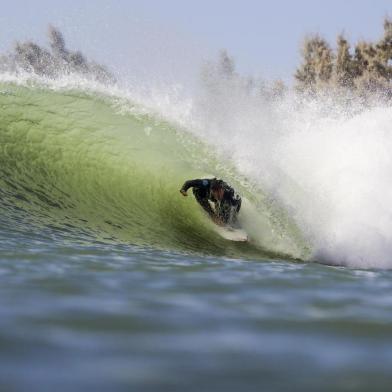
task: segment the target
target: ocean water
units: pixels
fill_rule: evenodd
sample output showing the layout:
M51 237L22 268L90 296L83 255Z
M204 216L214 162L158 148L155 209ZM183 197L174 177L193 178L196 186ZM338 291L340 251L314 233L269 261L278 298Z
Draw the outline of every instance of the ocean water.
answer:
M211 110L211 102L205 97L194 103L195 109L180 118L161 105L160 112L114 90L104 91L77 85L48 84L3 77L0 92L0 391L67 391L74 390L197 391L390 390L392 383L392 308L390 259L389 154L391 109L379 106L352 116L322 113L311 105L300 111L283 101L260 112L252 100L245 104L240 92ZM239 220L251 239L247 244L224 240L191 197L183 198L177 190L187 178L215 175L222 177L235 186L245 201Z
M266 259L249 260L175 253L127 245L109 245L101 243L86 245L57 242L49 237L14 234L12 238L2 238L0 314L0 390L68 391L73 390L152 390L226 390L233 391L280 390L284 391L301 390L389 390L392 382L390 366L392 360L391 271L357 270L319 264Z

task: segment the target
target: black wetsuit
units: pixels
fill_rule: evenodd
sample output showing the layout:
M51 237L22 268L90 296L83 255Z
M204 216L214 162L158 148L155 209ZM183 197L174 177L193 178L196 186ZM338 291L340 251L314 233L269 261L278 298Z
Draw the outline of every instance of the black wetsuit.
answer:
M222 180L212 179L197 179L186 181L180 190L186 192L189 188L193 187L193 193L197 201L212 218L218 217L223 223L232 225L236 223L237 215L241 207L241 198L235 194L235 190ZM211 190L211 186L215 183L213 182L218 182L224 189L223 199L220 201L215 199ZM213 210L209 201L214 202L214 208Z

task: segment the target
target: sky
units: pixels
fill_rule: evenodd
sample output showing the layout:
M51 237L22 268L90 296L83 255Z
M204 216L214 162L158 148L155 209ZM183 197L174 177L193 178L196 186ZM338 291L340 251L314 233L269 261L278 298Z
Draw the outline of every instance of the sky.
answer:
M145 80L167 80L181 83L193 77L198 73L203 62L215 59L221 49L226 49L234 58L239 72L269 79L280 78L289 82L300 61L299 49L306 34L317 33L324 36L333 46L339 33L344 32L351 42L362 40L375 40L382 36L382 24L385 17L392 16L392 0L299 0L295 1L207 0L188 1L184 0L111 0L72 0L68 1L46 0L25 1L21 0L3 1L0 22L0 51L11 49L15 41L32 40L45 45L47 27L49 23L59 27L64 34L68 48L80 50L89 57L107 65L125 78Z

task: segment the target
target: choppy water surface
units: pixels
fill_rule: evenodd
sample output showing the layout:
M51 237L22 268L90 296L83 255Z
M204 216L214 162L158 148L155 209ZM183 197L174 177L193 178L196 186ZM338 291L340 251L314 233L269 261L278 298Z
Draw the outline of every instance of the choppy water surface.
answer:
M0 390L90 390L215 390L387 390L392 383L390 368L392 361L392 323L391 271L364 271L279 260L239 260L220 257L201 257L134 247L98 244L82 245L45 240L31 235L11 239L2 237L0 271Z

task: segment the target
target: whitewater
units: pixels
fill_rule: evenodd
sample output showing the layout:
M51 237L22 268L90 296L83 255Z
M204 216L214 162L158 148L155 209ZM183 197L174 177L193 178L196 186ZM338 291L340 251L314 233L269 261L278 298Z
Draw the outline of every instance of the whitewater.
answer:
M24 73L3 73L0 77L0 390L24 390L34 385L38 391L65 390L290 390L281 373L290 374L293 386L302 390L357 390L382 389L391 384L390 368L391 356L391 235L391 131L392 109L380 100L365 107L362 102L340 100L335 97L301 98L291 91L278 96L250 92L240 77L218 79L186 95L177 86L161 86L153 90L144 86L96 83L80 75L64 75L55 79ZM239 219L250 238L246 244L223 239L192 197L183 198L178 191L186 179L217 176L228 181L244 199Z

